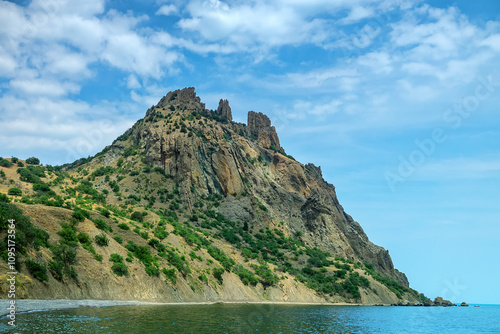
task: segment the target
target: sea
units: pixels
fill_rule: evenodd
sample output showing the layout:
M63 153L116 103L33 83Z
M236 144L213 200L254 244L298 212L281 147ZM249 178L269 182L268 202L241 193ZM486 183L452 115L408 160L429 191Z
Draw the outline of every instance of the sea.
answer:
M483 305L464 307L428 307L305 305L261 304L227 304L195 305L148 304L104 302L89 301L77 303L70 301L24 301L15 314L15 326L8 325L11 320L5 313L8 301L4 300L0 302L2 309L0 323L0 333L132 333L146 334L153 333L349 333L438 333L500 333L500 305Z

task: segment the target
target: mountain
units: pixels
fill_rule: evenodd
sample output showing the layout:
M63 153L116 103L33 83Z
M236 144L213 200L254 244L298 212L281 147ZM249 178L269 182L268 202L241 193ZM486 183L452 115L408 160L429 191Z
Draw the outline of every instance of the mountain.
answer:
M429 299L410 288L406 276L394 268L391 258L385 249L370 242L360 225L345 213L337 198L334 187L323 179L320 167L298 162L281 147L278 136L268 117L260 112L249 111L247 124L233 122L228 100L220 100L217 110L207 110L192 87L170 92L147 111L144 117L97 155L62 166L39 166L36 157L23 161L16 158L1 160L0 208L2 249L6 249L8 229L7 220L13 217L18 221L16 233L21 236L15 265L20 271L19 295L31 298L79 298L161 301L249 301L338 302L372 304L431 303ZM6 267L10 256L4 250L2 266ZM4 276L2 290L8 286Z

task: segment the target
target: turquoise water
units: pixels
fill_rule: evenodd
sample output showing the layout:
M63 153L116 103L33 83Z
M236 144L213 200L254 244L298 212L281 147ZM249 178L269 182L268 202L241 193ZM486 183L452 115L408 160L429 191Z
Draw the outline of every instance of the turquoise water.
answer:
M160 305L116 306L104 308L86 307L19 314L16 318L17 327L13 328L7 324L8 319L3 317L0 322L0 333L181 333L413 333L500 333L500 305L483 305L479 307L388 307L362 306L318 306L254 304L218 304L214 305Z

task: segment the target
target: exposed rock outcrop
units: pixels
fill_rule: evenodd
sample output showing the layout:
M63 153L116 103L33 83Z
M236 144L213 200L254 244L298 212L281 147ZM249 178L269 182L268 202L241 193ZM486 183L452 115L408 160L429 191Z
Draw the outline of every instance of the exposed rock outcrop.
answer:
M226 119L230 122L232 121L232 116L231 109L229 105L229 103L227 99L226 100L220 99L218 108L217 109L217 114Z
M205 110L205 104L201 102L200 98L196 95L194 87L187 87L187 88L175 90L170 92L159 101L156 107L168 107L172 106L171 108L177 107L177 110L190 112L195 111ZM150 112L154 107L147 111ZM145 115L148 116L148 113Z
M437 306L455 306L451 301L443 299L442 297L436 297L434 301L434 305Z
M278 150L282 150L280 146L279 139L274 126L271 126L271 121L267 116L260 112L249 111L247 124L251 136L257 140L259 144L266 148L270 148L272 144L274 148Z

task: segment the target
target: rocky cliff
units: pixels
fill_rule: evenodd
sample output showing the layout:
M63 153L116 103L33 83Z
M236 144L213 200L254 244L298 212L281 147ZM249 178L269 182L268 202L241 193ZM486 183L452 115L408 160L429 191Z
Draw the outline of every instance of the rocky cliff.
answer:
M95 298L106 289L106 298L172 301L231 300L258 300L328 302L397 303L405 299L415 302L427 301L409 286L406 276L395 269L387 251L369 241L361 226L345 213L337 198L334 186L323 180L320 167L295 161L280 145L278 134L265 114L249 111L247 125L233 122L229 101L221 99L217 110L207 110L192 87L169 93L147 111L145 116L97 156L67 166L45 171L40 182L51 188L53 200L62 199L48 213L40 214L52 198L43 201L35 183L32 190L19 178L19 184L26 192L21 209L32 218L34 225L49 231L50 237L60 243L66 242L59 230L59 223L72 220L71 210L85 209L90 215L80 224L73 222L74 233L87 234L92 241L100 232L109 235L110 245L90 252L88 244L83 250L77 250L79 261L85 267L75 266L79 279L48 277L47 281L33 279L34 273L27 268L21 269L36 288L28 291L27 296L42 298L41 291L53 297ZM108 262L114 252L131 261L124 264L130 275L118 275ZM33 249L29 255L42 263L49 263L57 252L50 248L40 250ZM151 259L141 257L134 245L150 255ZM95 260L97 254L105 258L102 264ZM104 273L96 275L96 269Z

